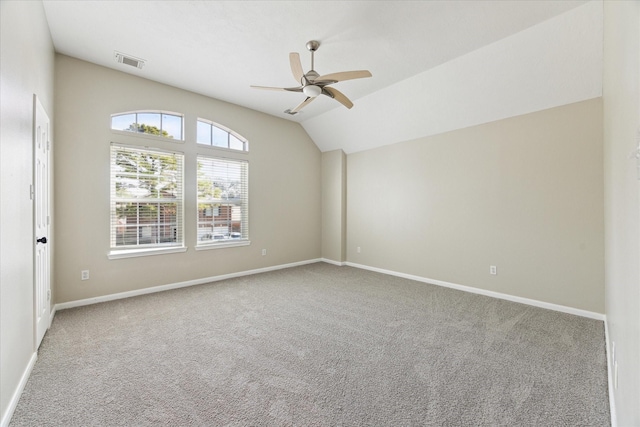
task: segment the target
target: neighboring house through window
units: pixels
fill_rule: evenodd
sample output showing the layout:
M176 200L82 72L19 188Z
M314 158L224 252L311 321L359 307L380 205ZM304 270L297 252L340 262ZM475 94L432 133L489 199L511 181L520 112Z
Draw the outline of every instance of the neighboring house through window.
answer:
M198 213L198 246L240 244L248 241L248 161L228 159L198 155L197 159Z

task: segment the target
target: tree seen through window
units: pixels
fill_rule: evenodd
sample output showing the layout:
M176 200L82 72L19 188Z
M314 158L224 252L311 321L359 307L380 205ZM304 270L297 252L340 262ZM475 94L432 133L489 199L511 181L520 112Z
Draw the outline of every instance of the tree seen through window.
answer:
M112 247L136 247L142 245L175 244L181 243L181 227L182 155L124 147L112 146L112 189L115 193L112 199Z

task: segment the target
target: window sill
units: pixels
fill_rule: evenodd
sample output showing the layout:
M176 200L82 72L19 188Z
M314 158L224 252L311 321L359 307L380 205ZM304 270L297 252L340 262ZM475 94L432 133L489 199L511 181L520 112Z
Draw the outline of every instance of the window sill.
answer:
M217 249L233 247L247 246L250 245L250 241L244 239L243 241L218 243L204 244L195 247L196 251L205 250Z
M118 250L112 251L107 254L109 259L117 259L138 257L176 253L186 252L188 248L183 246L181 247L174 247L152 248L140 249Z

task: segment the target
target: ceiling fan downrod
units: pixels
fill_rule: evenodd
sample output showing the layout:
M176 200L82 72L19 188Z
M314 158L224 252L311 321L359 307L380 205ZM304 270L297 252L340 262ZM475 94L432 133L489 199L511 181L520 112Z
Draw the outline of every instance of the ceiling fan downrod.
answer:
M320 44L319 42L315 40L310 40L312 41L307 42L306 46L307 48L311 53L311 69L313 72L314 68L314 55L315 51L319 48Z

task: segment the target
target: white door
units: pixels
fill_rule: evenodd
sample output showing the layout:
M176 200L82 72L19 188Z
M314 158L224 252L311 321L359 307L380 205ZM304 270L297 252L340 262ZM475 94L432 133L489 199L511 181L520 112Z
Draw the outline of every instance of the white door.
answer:
M33 131L34 145L34 219L35 251L34 262L35 266L34 295L35 321L35 348L38 348L50 323L50 240L50 157L50 120L38 98L34 95L34 127Z

